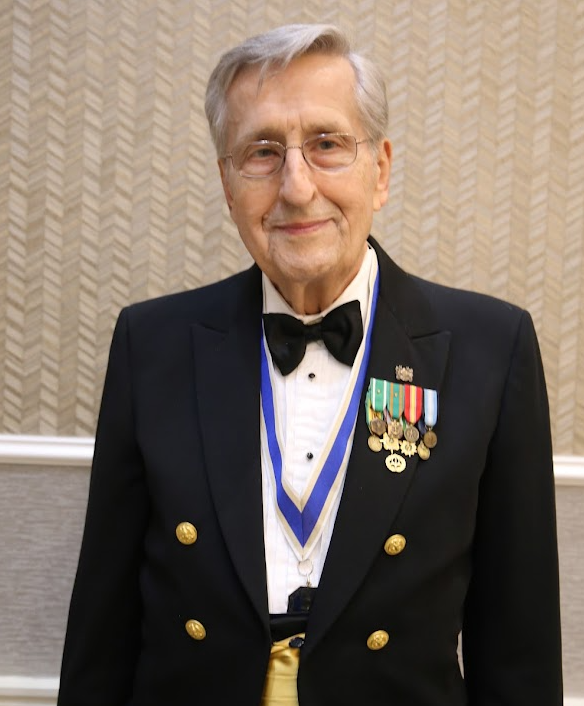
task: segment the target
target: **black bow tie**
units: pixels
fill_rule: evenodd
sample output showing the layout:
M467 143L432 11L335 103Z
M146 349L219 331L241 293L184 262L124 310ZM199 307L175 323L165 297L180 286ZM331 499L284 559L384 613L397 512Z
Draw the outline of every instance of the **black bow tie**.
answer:
M328 350L336 359L345 364L351 366L361 343L363 335L362 319L359 302L355 300L341 305L330 312L322 319L313 324L305 324L295 317L285 314L263 314L265 336L274 362L284 376L293 371L303 359L307 343L322 339Z

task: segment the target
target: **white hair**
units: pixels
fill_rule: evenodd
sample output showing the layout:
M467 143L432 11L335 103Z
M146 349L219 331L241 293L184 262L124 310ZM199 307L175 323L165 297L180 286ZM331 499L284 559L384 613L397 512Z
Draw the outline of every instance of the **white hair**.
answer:
M388 114L385 83L380 72L372 61L353 51L346 35L334 25L316 24L290 24L250 38L223 54L209 79L206 92L205 110L212 138L219 156L223 156L226 146L227 92L238 74L245 67L260 66L259 84L273 66L283 70L292 60L306 54L327 54L346 58L355 72L355 96L357 107L366 135L375 144L385 137Z

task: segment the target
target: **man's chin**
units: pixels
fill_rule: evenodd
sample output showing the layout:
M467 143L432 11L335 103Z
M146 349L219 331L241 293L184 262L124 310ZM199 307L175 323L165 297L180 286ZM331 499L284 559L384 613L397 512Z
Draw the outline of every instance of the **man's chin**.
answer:
M277 267L278 277L281 281L299 285L306 285L315 284L334 273L334 265L330 260L325 257L320 258L315 255L312 256L308 255L304 257L292 258L288 258L284 261L279 262Z

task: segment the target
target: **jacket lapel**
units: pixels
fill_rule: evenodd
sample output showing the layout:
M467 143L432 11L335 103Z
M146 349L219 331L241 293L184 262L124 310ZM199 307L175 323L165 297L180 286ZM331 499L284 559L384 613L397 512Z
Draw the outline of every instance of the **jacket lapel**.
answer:
M367 446L369 432L365 419L364 402L370 376L396 382L395 371L396 364L413 368L413 384L439 390L447 361L450 333L436 330L430 304L420 290L416 280L399 269L372 239L380 267L380 287L369 362L345 484L332 538L307 631L306 656L338 616L356 591L382 548L414 476L420 469L417 455L407 459L406 469L401 473L392 473L385 466L386 452L374 453Z
M267 630L269 629L264 546L259 424L260 394L261 280L259 270L254 267L241 275L243 286L209 309L208 321L195 324L192 329L194 350L198 413L210 487L216 512L232 561L244 587Z

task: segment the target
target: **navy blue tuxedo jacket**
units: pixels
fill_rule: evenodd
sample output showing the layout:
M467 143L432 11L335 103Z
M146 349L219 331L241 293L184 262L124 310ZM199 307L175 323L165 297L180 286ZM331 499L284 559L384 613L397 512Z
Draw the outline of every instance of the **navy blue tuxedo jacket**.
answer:
M367 376L394 381L396 364L413 367L414 384L439 390L438 444L427 461L408 459L404 473L389 473L382 454L371 452L362 403L336 525L301 652L298 680L299 706L562 706L554 489L547 401L539 350L529 314L494 298L435 285L406 274L372 241L380 263L380 287ZM59 706L259 706L270 649L270 637L263 536L259 417L260 349L262 297L260 271L256 266L215 285L127 307L121 314L114 334L98 426L85 532L71 606L63 661ZM197 527L198 541L188 546L178 542L174 529L185 520ZM384 553L384 541L395 532L407 538L406 548L396 557ZM389 633L389 644L376 652L367 648L367 637L378 629ZM199 620L207 630L205 640L193 640L184 628L189 619ZM457 656L457 639L462 630L464 677Z

